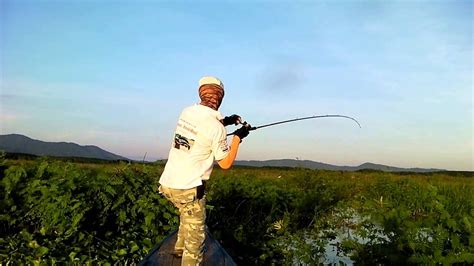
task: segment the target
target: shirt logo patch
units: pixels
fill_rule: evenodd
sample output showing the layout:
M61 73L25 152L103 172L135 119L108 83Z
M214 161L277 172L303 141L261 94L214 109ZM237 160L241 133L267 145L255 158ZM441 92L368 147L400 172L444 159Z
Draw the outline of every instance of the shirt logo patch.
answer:
M229 150L228 143L227 145L227 141L225 138L223 141L222 139L219 143L219 147L222 151L223 152L228 152Z
M190 150L194 143L194 141L195 140L186 138L186 137L176 133L175 135L174 142L174 148L181 150L188 151Z

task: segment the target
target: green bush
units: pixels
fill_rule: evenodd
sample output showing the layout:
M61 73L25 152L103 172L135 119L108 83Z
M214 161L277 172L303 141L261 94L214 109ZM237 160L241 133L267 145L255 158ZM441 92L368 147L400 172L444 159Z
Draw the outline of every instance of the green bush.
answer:
M302 169L236 167L227 171L216 169L207 187L208 195L207 223L212 233L239 265L272 265L319 264L325 261L325 250L331 241L338 240L334 247L340 255L346 254L359 264L464 264L473 263L474 238L472 232L474 212L474 183L471 173L397 174L374 171L356 172L324 171ZM178 226L178 217L176 209L156 192L158 179L163 169L163 164L72 162L46 158L6 161L0 155L0 263L29 264L66 264L89 265L134 264L140 261L149 251Z
M155 191L157 178L149 173L148 167L121 163L105 170L88 169L69 163L47 160L42 160L30 167L17 165L11 166L6 170L1 183L2 212L0 217L1 229L0 261L27 262L34 262L51 264L69 262L92 264L118 261L135 262L143 258L151 248L165 237L169 231L178 227L174 209Z

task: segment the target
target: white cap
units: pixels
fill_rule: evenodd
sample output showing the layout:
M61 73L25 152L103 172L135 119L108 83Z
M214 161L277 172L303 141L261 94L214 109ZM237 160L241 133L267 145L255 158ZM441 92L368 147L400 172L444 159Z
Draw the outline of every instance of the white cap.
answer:
M199 87L206 84L214 84L220 86L223 90L224 88L224 84L218 78L211 76L203 76L199 81Z

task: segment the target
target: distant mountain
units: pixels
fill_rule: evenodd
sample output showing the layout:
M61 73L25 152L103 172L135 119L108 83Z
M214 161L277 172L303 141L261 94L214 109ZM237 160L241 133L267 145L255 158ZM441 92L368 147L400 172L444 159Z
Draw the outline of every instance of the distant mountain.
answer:
M93 158L107 160L129 160L129 159L106 151L96 146L89 145L83 146L74 143L58 142L48 142L32 139L26 136L18 134L10 134L6 135L0 135L0 149L8 153L16 153L31 154L41 156L68 157Z
M89 145L83 146L74 143L58 142L48 142L32 139L26 136L17 134L11 134L7 135L0 135L0 150L4 150L8 153L13 153L30 154L40 156L70 157L87 158L92 158L106 160L129 160L129 159L106 151L96 146ZM281 159L273 160L258 161L254 160L246 161L236 161L234 165L258 167L299 167L303 168L327 170L346 171L371 170L377 170L389 172L428 172L447 171L443 169L406 168L402 168L370 163L365 163L358 166L340 166L307 160Z
M245 166L262 167L266 166L275 167L299 167L312 169L329 170L347 171L370 170L377 170L389 172L428 172L447 171L442 169L438 169L410 168L402 168L383 165L379 164L369 163L365 163L358 166L340 166L328 164L307 160L279 159L281 160L275 160L257 161L253 160L247 161L237 161L233 164L238 165Z

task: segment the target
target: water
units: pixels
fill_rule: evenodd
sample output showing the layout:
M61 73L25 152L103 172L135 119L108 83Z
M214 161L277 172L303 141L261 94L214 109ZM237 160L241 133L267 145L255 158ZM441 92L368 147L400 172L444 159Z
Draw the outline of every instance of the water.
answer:
M305 241L317 245L317 238L322 239L327 238L328 235L335 235L335 238L328 241L324 246L324 256L319 262L325 265L353 265L356 263L348 256L351 254L345 254L341 248L341 243L345 240L352 240L364 245L369 242L368 238L361 237L354 231L357 225L369 219L371 217L363 217L353 209L346 209L344 210L338 210L333 213L333 217L335 224L341 225L337 228L329 229L321 233L317 236L308 232ZM382 241L389 240L389 236L382 234L381 227L376 227L375 236ZM294 265L309 265L299 261L295 261Z

